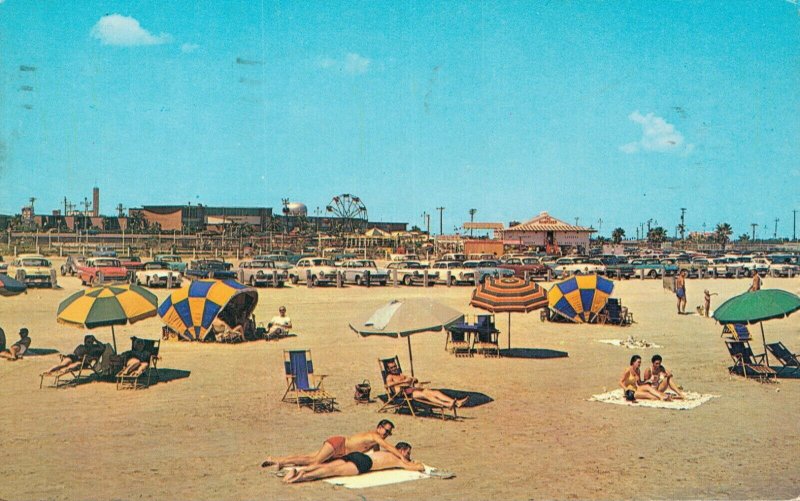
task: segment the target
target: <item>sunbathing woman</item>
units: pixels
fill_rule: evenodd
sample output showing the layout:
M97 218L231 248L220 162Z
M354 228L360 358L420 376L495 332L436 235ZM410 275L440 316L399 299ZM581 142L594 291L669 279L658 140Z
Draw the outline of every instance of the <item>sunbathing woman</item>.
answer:
M63 355L60 363L44 372L43 375L47 375L64 374L70 371L75 370L80 368L82 364L87 364L93 360L97 359L103 354L105 347L92 335L86 335L83 344L77 346L72 354ZM84 360L84 355L87 358Z
M625 369L619 382L620 387L623 389L626 400L633 402L637 399L650 400L663 400L661 401L672 400L669 396L659 391L643 381L640 374L641 358L639 355L634 355L631 359L629 368Z
M144 350L146 344L140 339L136 339L134 342L133 349L122 354L126 361L123 369L117 374L123 376L138 376L144 373L149 366L150 358L150 353Z

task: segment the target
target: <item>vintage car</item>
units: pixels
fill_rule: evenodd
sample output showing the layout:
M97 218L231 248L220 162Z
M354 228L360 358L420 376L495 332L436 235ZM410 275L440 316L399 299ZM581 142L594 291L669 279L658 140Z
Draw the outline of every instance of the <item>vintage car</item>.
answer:
M79 268L85 265L85 256L77 254L68 255L66 260L64 264L60 267L60 271L62 276L75 276L77 273Z
M117 257L117 253L113 248L101 246L90 252L90 257Z
M415 284L424 284L426 275L430 287L439 279L439 272L428 269L418 261L398 261L389 263L387 268L392 278L396 270L398 281L408 286Z
M332 260L320 257L306 257L299 260L294 267L288 270L289 276L292 283L296 284L300 281L310 280L311 285L316 286L325 283L330 284L336 282L336 277L339 270L335 267Z
M743 263L738 262L737 258L729 257L719 257L712 259L707 268L707 271L717 277L735 277L739 275L743 275Z
M600 257L591 259L591 262L602 264L605 268L605 273L608 277L617 278L631 278L635 272L635 266L633 263L629 263L626 258L613 255L601 255Z
M370 284L386 285L389 278L389 271L378 267L374 260L362 259L349 259L342 262L339 266L343 274L343 279L345 283L353 283L356 285L362 285L366 283L366 278L368 274Z
M244 284L248 284L253 287L262 286L274 286L277 278L277 287L283 287L288 277L287 270L278 268L275 261L262 259L252 259L254 260L241 261L237 272L239 281Z
M466 254L460 253L448 253L443 255L439 261L445 262L450 261L462 262L468 259L467 258Z
M78 268L77 275L83 285L87 285L98 286L110 282L122 282L128 280L128 270L122 266L120 260L116 258L107 257L87 258L84 265Z
M630 263L635 271L636 276L641 276L642 274L646 277L651 278L660 278L664 276L666 272L666 265L661 260L653 258L639 258L637 259L633 259Z
M182 275L178 272L170 269L169 264L165 262L158 262L156 261L143 263L141 269L135 271L135 283L152 287L169 287L171 281L172 287L180 287L182 282Z
M180 273L185 273L187 268L187 263L182 260L181 256L173 254L157 254L154 258L155 261L168 263L171 269Z
M448 271L449 273L449 285L465 284L470 285L474 285L474 269L464 267L462 261L447 261L441 260L433 263L431 269L439 274L439 282L448 285Z
M7 269L7 273L10 277L14 277L17 281L22 282L29 286L55 287L57 284L56 277L56 273L49 260L38 254L21 254L8 265Z
M770 264L767 258L750 256L751 255L735 256L736 261L742 265L742 273L750 278L756 273L762 276L767 275L770 271Z
M129 272L137 271L144 268L144 264L139 256L129 256L127 257L120 258L122 266L129 270Z
M469 272L465 273L465 278L473 282L474 282L476 274L478 278L478 282L483 283L487 277L507 277L515 275L515 270L499 267L500 262L495 260L468 260L463 263L464 268L468 268Z
M270 261L274 262L277 269L282 270L290 270L293 266L285 254L267 254L265 255L257 255L253 257L253 261Z
M192 261L188 269L184 272L185 276L191 280L202 279L216 279L220 280L237 278L237 273L232 270L232 265L223 261L211 259L202 259Z
M557 259L553 265L553 273L555 277L560 278L573 275L588 274L605 274L606 270L604 265L593 262L588 257L566 257Z
M796 275L800 274L800 265L797 264L797 258L790 255L782 254L772 254L762 258L754 258L762 262L763 259L768 265L769 273L775 276L786 277L790 275Z
M508 257L497 266L501 268L511 269L518 278L532 277L545 275L548 271L548 267L542 264L537 258L529 256L519 257L513 257Z

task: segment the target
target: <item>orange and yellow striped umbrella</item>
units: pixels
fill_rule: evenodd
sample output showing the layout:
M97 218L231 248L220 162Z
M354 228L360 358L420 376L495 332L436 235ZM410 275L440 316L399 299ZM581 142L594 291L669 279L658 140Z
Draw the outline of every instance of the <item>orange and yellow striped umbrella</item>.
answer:
M511 333L511 312L517 312L525 313L548 306L547 291L532 281L527 281L514 277L508 277L494 278L490 277L474 289L470 305L493 313L508 312L508 347L511 347L510 339Z

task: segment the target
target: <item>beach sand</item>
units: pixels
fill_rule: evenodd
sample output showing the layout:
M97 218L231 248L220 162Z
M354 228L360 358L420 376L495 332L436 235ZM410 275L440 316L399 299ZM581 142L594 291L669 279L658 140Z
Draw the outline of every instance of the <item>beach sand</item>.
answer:
M39 373L57 362L57 354L29 356L17 362L0 361L1 499L356 499L471 499L590 498L599 499L794 498L800 495L800 471L795 452L800 439L800 379L765 385L727 375L730 361L717 324L696 314L677 316L674 296L661 288L661 281L619 281L614 292L633 313L636 324L630 327L541 323L538 312L512 315L512 347L568 352L568 358L456 358L444 351L445 333L423 333L412 336L415 374L435 387L483 393L494 401L459 411L464 419L456 422L377 413L378 404L356 405L352 398L354 385L368 378L374 394L382 393L376 358L399 355L405 372L410 371L406 341L378 337L362 338L349 330L347 322L393 298L428 295L465 312L481 313L467 306L472 288L314 288L260 289L257 320L267 322L281 305L287 306L298 336L278 341L227 345L163 342L159 367L169 377L190 374L140 391L117 391L114 384L97 382L72 388L39 390ZM390 418L397 426L391 439L411 442L415 459L456 473L454 480L427 479L356 492L320 482L288 486L259 466L266 456L315 451L327 436L373 429L381 418ZM596 341L631 336L659 344L664 363L687 390L720 395L694 410L682 411L619 406L587 401L592 395L613 389L634 351ZM0 299L0 323L12 343L23 325L30 329L34 348L69 352L82 340L82 331L55 323L57 304L81 286L76 278L60 278L63 290L32 290L26 295ZM311 348L317 373L329 374L325 386L338 397L341 412L322 415L284 403L283 350ZM714 305L747 289L750 280L689 280L688 309L694 312L706 287L716 293ZM768 342L782 340L791 350L800 351L800 313L763 324ZM129 336L159 337L162 324L157 317L115 330L120 351L130 348ZM800 292L800 279L767 279L763 287ZM506 347L507 315L498 315L502 348ZM110 329L91 332L103 341L111 342ZM656 350L643 349L638 351L647 362ZM160 301L168 294L157 290Z

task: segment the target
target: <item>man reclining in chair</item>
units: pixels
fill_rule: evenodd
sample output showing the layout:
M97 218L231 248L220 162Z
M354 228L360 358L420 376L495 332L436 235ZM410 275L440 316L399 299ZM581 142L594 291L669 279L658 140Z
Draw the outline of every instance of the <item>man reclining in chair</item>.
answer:
M398 442L395 447L402 455L402 459L386 451L371 451L366 453L356 452L350 453L342 457L323 464L290 469L283 481L287 483L295 483L342 476L355 476L369 472L397 468L412 471L424 472L426 467L421 463L412 461L410 456L411 446L404 442Z
M123 368L118 374L118 376L130 376L137 377L144 373L148 368L150 363L150 353L145 350L145 345L144 341L140 339L135 339L132 350L125 352L120 355L125 359L125 364Z
M43 375L48 375L65 374L70 371L79 369L82 365L85 367L90 363L99 359L103 354L105 350L105 346L98 341L94 336L89 334L85 336L83 344L77 346L72 354L63 355L60 363L44 372ZM84 362L84 355L86 358Z
M283 466L314 466L332 460L341 458L351 453L363 453L369 450L378 450L381 446L401 461L405 462L402 453L386 441L387 437L391 435L395 425L391 421L383 419L378 424L376 430L367 432L358 433L349 437L339 436L333 436L326 439L319 451L310 454L280 457L269 457L262 463L262 467L276 466L279 471Z
M469 398L469 396L457 400L452 398L437 390L423 388L416 385L420 382L416 378L402 374L396 362L391 360L386 363L386 369L388 373L386 380L386 386L392 391L402 391L408 396L414 400L437 407L442 407L452 409L456 407L461 407Z

